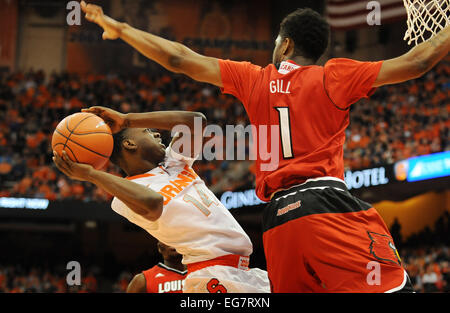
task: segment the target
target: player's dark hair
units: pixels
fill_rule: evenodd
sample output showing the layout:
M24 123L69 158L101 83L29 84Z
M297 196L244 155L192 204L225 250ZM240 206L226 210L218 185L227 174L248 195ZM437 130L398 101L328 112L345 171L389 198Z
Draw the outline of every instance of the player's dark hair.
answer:
M309 8L300 8L289 14L281 21L279 33L282 39L289 38L293 40L295 46L294 51L294 56L302 56L311 59L315 62L322 56L328 47L328 43L330 30L329 25L325 19L317 12Z
M122 143L127 137L126 138L126 133L127 129L125 128L114 134L113 135L113 140L114 144L112 153L110 157L110 161L114 163L115 165L119 165L119 161L121 157L123 148Z

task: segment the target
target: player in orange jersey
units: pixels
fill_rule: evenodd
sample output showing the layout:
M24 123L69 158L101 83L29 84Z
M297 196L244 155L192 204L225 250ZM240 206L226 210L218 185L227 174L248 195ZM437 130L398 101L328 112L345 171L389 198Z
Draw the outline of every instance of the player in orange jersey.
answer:
M158 241L157 245L159 253L163 256L163 263L159 263L153 267L134 276L134 277L129 284L127 289L127 293L181 293L187 272L186 266L182 262L182 256L172 247L170 247L159 241Z
M110 127L114 135L114 147L110 160L120 167L129 177L123 178L95 169L91 165L72 162L64 151L61 158L55 151L53 159L57 167L65 174L73 179L91 182L114 196L111 206L114 211L145 230L154 237L167 245L175 248L183 257L183 264L187 264L188 274L185 279L183 292L211 292L268 293L270 289L267 272L256 268L249 268L249 258L253 251L251 240L229 211L206 186L204 182L191 167L199 153L198 148L202 146L203 130L206 120L204 115L196 112L168 111L123 114L108 108L100 107L93 107L83 111L99 115ZM187 132L175 135L167 148L161 141L160 134L148 128L170 130L179 125L189 128L190 136ZM186 135L191 140L185 145L180 145ZM190 143L195 143L193 147L189 148Z
M349 123L349 107L359 99L368 97L380 86L399 83L422 76L449 53L450 41L450 28L446 27L436 35L397 58L376 62L361 62L349 59L330 59L323 67L315 64L328 47L329 25L319 14L310 9L299 9L286 16L280 25L280 31L276 39L272 63L263 68L247 62L234 62L200 55L183 45L134 28L126 23L121 23L105 15L100 7L82 2L81 6L88 20L96 23L103 28L103 39L122 39L146 56L171 71L184 74L198 81L212 84L221 88L222 92L232 94L243 103L255 131L252 135L259 140L258 152L271 150L271 157L276 160L276 167L267 169L265 159L258 154L256 165L256 192L259 198L270 202L265 209L263 219L263 240L269 276L273 292L382 292L411 291L411 285L386 225L373 206L350 195L344 180L343 149L346 129ZM265 142L258 139L260 126L276 126L278 136L268 135Z

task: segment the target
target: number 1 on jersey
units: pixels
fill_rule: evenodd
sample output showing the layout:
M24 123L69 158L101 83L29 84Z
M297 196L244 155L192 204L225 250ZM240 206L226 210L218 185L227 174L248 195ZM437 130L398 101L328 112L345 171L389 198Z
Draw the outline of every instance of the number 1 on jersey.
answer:
M294 158L292 147L291 128L290 124L289 107L274 107L278 111L279 117L279 122L281 142L282 147L283 157L285 159Z

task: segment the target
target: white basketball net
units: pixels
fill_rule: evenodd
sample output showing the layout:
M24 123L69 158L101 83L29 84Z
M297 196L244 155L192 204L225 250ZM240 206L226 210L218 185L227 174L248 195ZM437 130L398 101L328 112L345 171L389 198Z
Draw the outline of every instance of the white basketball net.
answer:
M409 46L412 42L415 45L426 40L437 33L446 26L450 24L450 6L449 4L450 0L403 0L407 13L407 24L408 28L403 39L408 42Z

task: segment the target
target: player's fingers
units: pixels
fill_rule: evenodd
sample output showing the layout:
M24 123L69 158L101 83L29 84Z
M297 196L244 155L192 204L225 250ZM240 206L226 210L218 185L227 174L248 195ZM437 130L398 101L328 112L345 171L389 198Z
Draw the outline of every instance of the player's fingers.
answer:
M87 4L86 9L89 12L95 15L103 13L102 12L102 10L100 6L92 4Z
M100 113L104 111L104 109L101 109L103 108L97 106L93 106L93 107L86 108L81 110L83 112L91 113L96 114Z
M56 164L59 164L61 161L61 157L55 152L57 151L53 151L53 156L52 158Z
M104 118L106 114L106 110L100 107L91 107L87 109L82 109L82 112L95 114L96 115L102 118Z
M55 152L53 152L53 158L52 158L54 162L58 169L64 173L64 174L69 175L70 171L67 167L64 162L59 155Z
M70 172L69 169L65 168L61 163L59 163L54 159L55 164L58 169L63 173L68 176L70 176Z
M80 4L81 8L83 12L86 12L87 8L86 9L87 5L85 1L81 1Z
M86 109L87 110L104 110L104 108L100 106L92 106Z
M102 8L100 6L94 5L94 8L93 9L96 14L101 15L103 14Z
M93 22L95 19L94 15L93 15L89 13L88 12L85 16L85 18L89 21Z
M62 156L60 165L61 164L62 164L68 173L69 176L72 173L73 169L73 163L68 157L66 152L64 151L62 151Z
M71 161L67 154L65 150L63 150L62 153L62 158L64 162L70 170L72 168L73 162L74 161Z
M67 166L66 166L64 161L62 157L55 152L54 151L54 155L53 158L57 166L58 165L62 167L67 168Z
M102 36L103 40L114 39L112 35L109 34L109 33L105 31L106 32L103 32Z
M101 117L104 121L110 128L114 128L115 126L115 121L110 118L107 116L101 116Z

